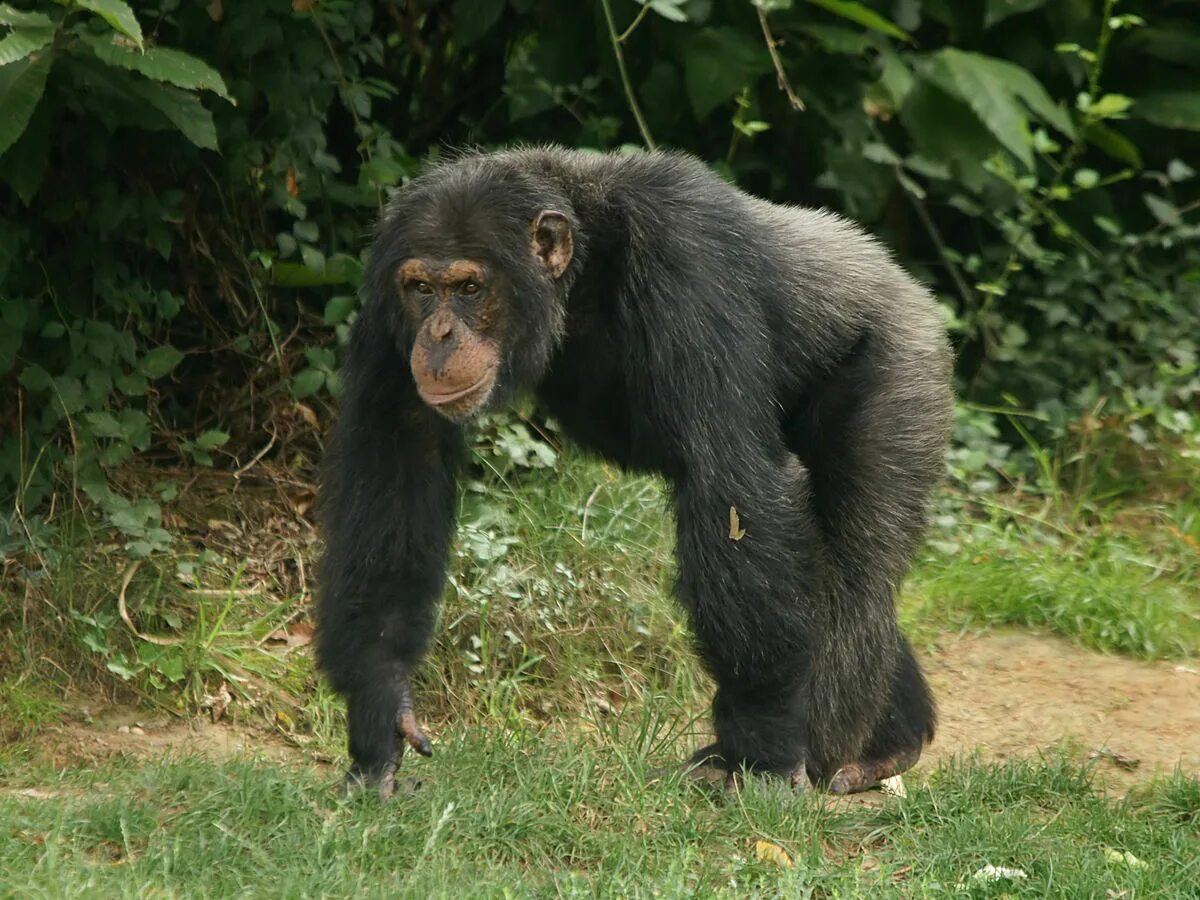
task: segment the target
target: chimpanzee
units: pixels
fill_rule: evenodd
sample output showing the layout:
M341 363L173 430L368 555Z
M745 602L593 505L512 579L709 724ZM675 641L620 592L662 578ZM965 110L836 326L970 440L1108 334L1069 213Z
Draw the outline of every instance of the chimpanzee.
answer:
M324 461L321 507L327 548L320 569L317 646L320 667L348 704L350 784L365 784L391 795L404 742L427 756L431 748L415 717L408 678L429 644L455 526L456 478L467 420L528 388L571 438L628 469L661 473L670 486L677 522L677 592L716 690L712 706L716 742L693 756L692 767L731 780L744 769L842 793L866 789L914 764L934 730L934 705L918 663L895 621L894 595L922 540L928 498L942 471L952 412L951 351L933 299L870 237L833 213L767 203L733 187L692 156L671 152L600 154L549 147L463 155L435 166L405 186L386 209L366 266L364 307L354 325L345 364L341 414Z

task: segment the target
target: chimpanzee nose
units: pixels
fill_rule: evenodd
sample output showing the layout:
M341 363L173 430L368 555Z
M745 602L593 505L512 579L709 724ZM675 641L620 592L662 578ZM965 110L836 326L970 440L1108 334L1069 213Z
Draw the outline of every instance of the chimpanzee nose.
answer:
M455 329L454 322L452 318L448 316L439 316L430 322L430 334L436 341L443 342L453 336Z

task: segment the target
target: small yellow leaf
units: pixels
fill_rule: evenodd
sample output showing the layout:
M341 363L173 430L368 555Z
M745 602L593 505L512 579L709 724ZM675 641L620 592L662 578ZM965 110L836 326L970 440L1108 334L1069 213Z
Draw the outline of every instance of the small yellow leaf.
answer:
M739 516L735 507L731 506L729 512L729 538L735 541L740 541L744 536L746 532L740 526Z
M759 861L783 868L789 868L793 866L793 861L787 852L781 847L771 842L763 840L757 840L754 845L755 855Z
M1109 848L1105 848L1105 853L1106 859L1111 863L1123 864L1131 868L1141 868L1146 866L1145 862L1138 858L1132 853L1128 851L1124 852Z

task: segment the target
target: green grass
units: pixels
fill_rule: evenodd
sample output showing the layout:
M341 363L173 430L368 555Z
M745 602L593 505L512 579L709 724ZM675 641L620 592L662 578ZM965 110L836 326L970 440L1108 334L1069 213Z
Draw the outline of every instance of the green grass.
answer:
M84 772L7 771L0 799L0 896L106 897L187 896L473 897L928 896L953 892L962 881L968 896L1193 897L1200 880L1200 786L1176 775L1123 800L1110 800L1093 790L1084 771L1060 759L989 767L967 762L936 771L924 787L911 778L908 798L887 797L876 807L754 784L733 798L672 777L653 781L647 763L662 760L655 730L638 721L579 740L524 731L461 731L442 739L436 756L406 769L424 779L422 789L383 805L369 794L340 801L329 776L250 760L216 763L195 758L131 765L125 758ZM972 874L988 864L1022 869L1028 877L991 883L971 881ZM791 866L759 857L756 841L770 842L787 853Z
M958 540L954 553L930 553L914 571L910 588L912 618L917 622L1025 626L1069 637L1090 648L1146 659L1193 657L1200 651L1200 554L1183 542L1166 547L1151 535L1133 535L1103 528L1095 532L1076 534L1039 526L1016 527L993 521L957 525ZM1165 526L1159 535L1172 535Z
M682 703L702 704L709 687L694 658L684 618L670 597L674 521L661 484L653 478L617 476L609 467L571 451L562 453L554 471L533 471L510 465L483 447L486 479L466 483L460 510L460 529L434 650L418 678L446 705L428 714L560 714L595 701L598 692L671 691ZM84 545L59 549L60 569L28 596L0 597L0 627L7 630L8 671L0 673L0 713L32 721L20 698L100 682L192 704L220 683L247 679L295 716L306 716L315 681L306 653L285 654L265 636L306 616L300 583L272 575L315 553L314 543L283 544L276 558L259 559L252 538L271 535L273 509L221 508L228 495L199 496L197 487L187 497L199 508L174 510L192 522L219 519L243 521L242 532L198 554L179 541L180 555L157 557L142 564L128 587L127 608L140 631L178 642L164 647L135 638L118 615L115 596L125 564L102 534L88 532ZM1185 494L1182 500L1137 511L1137 528L1119 527L1108 510L1086 525L1025 507L1017 496L1007 506L961 507L934 529L930 547L909 578L901 610L906 626L919 634L953 626L1020 625L1067 636L1089 647L1144 658L1186 658L1200 653L1200 501ZM522 708L534 686L539 709Z
M650 767L681 758L705 738L709 687L671 594L673 524L661 485L655 479L618 477L600 463L567 452L552 473L498 468L463 492L460 533L435 647L417 675L419 702L438 739L435 759L406 762L405 772L425 778L424 789L382 807L370 799L336 800L334 769L188 758L144 763L125 758L63 773L37 762L36 733L86 697L124 690L184 711L224 680L238 697L227 716L268 720L292 742L342 766L345 740L343 706L317 681L309 654L265 640L306 615L297 584L253 573L279 571L278 559L258 559L236 539L217 553L147 561L128 586L127 611L141 631L179 640L168 648L137 639L118 615L115 595L125 563L93 537L87 548L64 548L61 575L20 597L0 598L0 623L8 664L0 678L0 778L0 896L930 896L1193 896L1200 879L1200 783L1177 774L1116 802L1091 789L1086 772L1065 758L994 765L965 763L909 778L910 797L873 805L794 797L757 784L733 800L671 779L650 779ZM1009 507L973 508L941 522L907 586L901 614L910 632L936 640L946 627L1020 625L1067 636L1089 647L1146 658L1194 656L1200 651L1200 509L1192 498L1137 512L1137 528L1103 515L1082 523L1031 511L1016 497ZM988 864L1022 869L1023 881L972 882L972 874ZM757 840L780 846L795 864L782 867L756 855ZM252 522L241 529L247 538L270 528Z

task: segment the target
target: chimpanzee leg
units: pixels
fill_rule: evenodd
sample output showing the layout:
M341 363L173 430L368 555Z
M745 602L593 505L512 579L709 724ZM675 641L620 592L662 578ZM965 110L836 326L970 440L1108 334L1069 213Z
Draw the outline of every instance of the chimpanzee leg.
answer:
M819 625L824 582L821 540L807 503L807 474L781 446L773 459L746 459L710 482L691 476L676 486L678 580L677 593L688 612L703 660L718 684L712 712L718 743L700 752L710 765L732 772L742 766L803 781L810 750L810 719L804 688L815 628ZM737 511L737 529L731 523L730 507Z
M324 466L321 503L326 549L321 563L317 637L317 661L335 690L347 699L351 782L363 782L390 795L403 747L397 740L398 732L416 751L429 755L429 743L415 718L408 677L428 646L435 619L435 604L444 586L447 557L455 519L455 471L461 440L456 427L419 403L404 364L376 346L352 355L364 369L349 372L340 418ZM370 333L359 335L365 344Z
M822 719L833 724L827 735L817 737L816 772L837 794L866 789L914 764L934 732L935 712L930 692L912 650L896 626L894 596L923 539L927 506L932 489L942 476L952 406L945 346L931 341L930 345L895 349L872 341L860 347L831 372L823 390L796 407L785 425L787 444L802 458L811 472L814 509L824 541L832 591L826 650L816 655L826 662L813 670L810 689L814 704L825 705ZM870 730L865 734L842 727L857 714Z
M829 781L830 793L847 794L870 789L882 781L909 769L919 760L924 744L932 738L935 718L932 698L918 664L907 641L901 638L902 643L888 700L882 715L874 725L872 735L860 758L840 766Z

